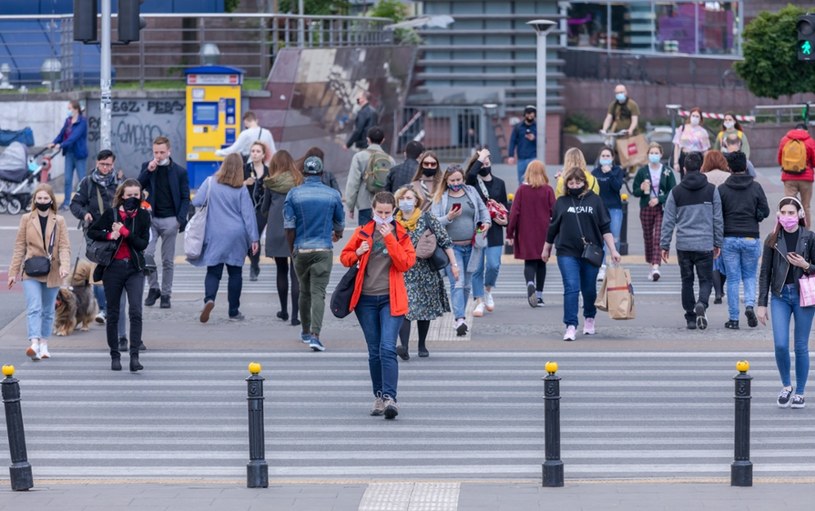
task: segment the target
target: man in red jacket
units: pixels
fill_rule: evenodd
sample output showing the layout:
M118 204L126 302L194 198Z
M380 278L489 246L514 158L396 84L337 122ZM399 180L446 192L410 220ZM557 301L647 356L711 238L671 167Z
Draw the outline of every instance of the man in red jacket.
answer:
M784 192L786 196L799 196L805 211L806 224L810 228L810 206L813 190L813 179L815 179L815 141L810 137L805 124L799 123L795 129L789 130L785 136L780 141L778 153L778 163L782 166L781 179L784 184ZM785 165L790 166L790 159L794 153L792 148L785 150L788 144L793 143L803 143L806 154L806 164L804 169L799 171L784 168Z

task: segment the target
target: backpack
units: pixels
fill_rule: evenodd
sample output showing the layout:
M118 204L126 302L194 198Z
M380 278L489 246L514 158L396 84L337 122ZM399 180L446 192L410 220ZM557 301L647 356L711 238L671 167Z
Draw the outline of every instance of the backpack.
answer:
M387 182L387 177L393 164L389 156L384 151L368 150L371 154L363 176L366 189L369 193L374 194L385 189Z
M782 171L799 174L806 170L807 162L807 157L806 146L802 140L792 139L787 142L782 150L781 161Z

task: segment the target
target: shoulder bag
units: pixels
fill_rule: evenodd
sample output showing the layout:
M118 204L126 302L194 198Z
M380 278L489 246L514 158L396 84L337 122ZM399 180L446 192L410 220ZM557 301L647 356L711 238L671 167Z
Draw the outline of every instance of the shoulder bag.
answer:
M420 259L428 259L432 257L437 247L437 238L430 228L426 228L426 230L422 233L417 242L416 249L416 257Z
M51 235L49 245L46 250L48 256L34 256L25 260L23 267L23 270L26 275L30 277L37 277L46 276L50 273L52 253L55 241L55 237L57 226L55 225Z
M184 232L184 251L187 258L191 260L197 259L202 255L206 229L206 225L207 211L210 193L213 183L211 176L208 180L207 192L204 204L198 208L193 216L189 221Z
M86 237L86 259L101 266L109 266L111 263L123 240L121 236L116 240L94 240ZM116 217L116 210L113 208L114 222Z
M330 303L330 309L333 315L338 318L344 318L350 314L350 305L355 286L355 282L359 271L359 264L357 263L350 267L335 288L331 296Z
M598 246L587 241L583 233L583 232L578 213L576 211L575 216L578 228L584 247L581 257L586 260L591 264L599 268L602 266L604 259L604 253L602 247ZM572 198L573 208L577 206Z

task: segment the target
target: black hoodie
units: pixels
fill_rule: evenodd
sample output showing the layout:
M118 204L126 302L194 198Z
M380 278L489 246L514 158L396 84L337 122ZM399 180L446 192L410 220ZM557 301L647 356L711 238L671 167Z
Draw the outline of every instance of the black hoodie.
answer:
M744 173L738 173L730 176L718 189L721 198L725 237L754 238L759 238L759 222L768 217L770 212L766 196L760 184L754 181L753 177Z

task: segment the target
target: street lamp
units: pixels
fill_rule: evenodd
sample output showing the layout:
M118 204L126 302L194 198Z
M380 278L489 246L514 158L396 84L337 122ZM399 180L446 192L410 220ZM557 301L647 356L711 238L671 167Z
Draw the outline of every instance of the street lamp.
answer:
M546 87L547 79L546 75L547 69L547 37L549 33L556 25L554 21L543 19L538 19L526 22L535 29L537 36L537 53L536 57L537 61L536 113L537 119L537 158L545 163L546 131Z
M219 48L216 44L212 43L206 43L201 46L199 53L200 60L202 65L218 65L220 57L220 52Z

